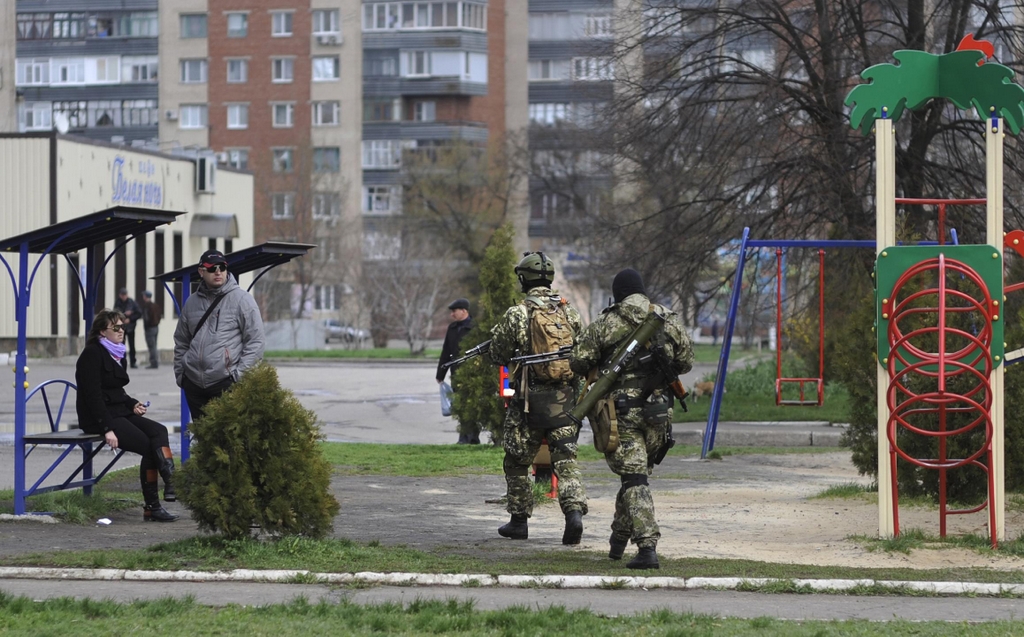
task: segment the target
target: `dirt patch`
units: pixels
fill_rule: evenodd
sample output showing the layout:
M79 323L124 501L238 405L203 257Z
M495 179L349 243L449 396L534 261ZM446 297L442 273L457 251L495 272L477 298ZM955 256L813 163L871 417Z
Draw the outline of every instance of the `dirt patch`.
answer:
M667 557L718 557L770 562L861 567L902 567L917 568L980 567L1020 569L1024 560L951 549L914 551L910 555L869 552L847 537L855 535L874 536L877 532L877 504L861 500L830 500L808 499L830 486L852 482L867 483L850 464L848 453L730 456L719 462L671 456L660 466L651 482L662 534L658 552ZM484 502L504 494L504 480L499 474L466 478L334 477L333 488L343 507L335 523L335 535L361 542L377 540L386 545L401 545L423 549L482 550L478 555L513 556L524 551L557 550L605 552L618 481L600 461L585 464L585 480L590 501L583 539L578 549L560 545L563 520L556 503L548 502L536 507L527 543L500 539L495 529L508 518L501 505ZM143 523L141 510L115 513L110 526L45 525L22 522L0 523L0 557L67 549L140 548L197 534L197 528L180 505L167 506L184 516L173 524ZM935 510L904 508L901 512L902 529L919 528L930 534L938 535L938 516ZM951 518L949 534L986 533L986 515L982 513ZM1006 516L1007 537L1016 538L1024 528L1024 514L1009 511Z

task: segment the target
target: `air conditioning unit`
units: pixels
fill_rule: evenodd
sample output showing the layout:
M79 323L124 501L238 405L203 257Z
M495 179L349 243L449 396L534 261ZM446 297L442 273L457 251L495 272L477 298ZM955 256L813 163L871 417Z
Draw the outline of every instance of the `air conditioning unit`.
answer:
M330 34L328 35L317 35L317 43L324 46L337 46L343 43L343 37L339 34Z
M201 193L215 193L215 188L216 170L217 166L215 157L209 155L196 158L196 170L195 191Z
M169 121L177 121L178 117L178 111L171 109L165 110L165 118Z
M229 154L226 152L220 152L216 154L217 162L221 164L229 164Z

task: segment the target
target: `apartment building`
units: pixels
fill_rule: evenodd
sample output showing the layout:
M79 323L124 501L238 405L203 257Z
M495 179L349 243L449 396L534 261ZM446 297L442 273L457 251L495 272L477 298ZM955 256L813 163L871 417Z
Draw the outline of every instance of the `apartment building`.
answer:
M22 132L58 130L108 142L139 143L157 138L158 23L157 0L139 0L129 3L106 0L7 0L1 10L0 27L5 35L0 41L0 67L9 71L1 79L0 100L6 100L8 82L14 85L17 95L17 130ZM13 40L17 62L12 72L5 67L3 50L11 46ZM5 109L0 105L0 127ZM12 7L15 13L13 23L10 14Z
M360 228L362 100L360 78L362 54L360 45L361 15L359 0L182 0L160 3L161 143L212 149L221 163L252 172L256 178L255 240L288 240L318 244L303 268L300 296L289 300L313 311L337 311L351 272L343 271L342 257L347 245L363 236ZM269 295L271 299L296 295L295 289Z

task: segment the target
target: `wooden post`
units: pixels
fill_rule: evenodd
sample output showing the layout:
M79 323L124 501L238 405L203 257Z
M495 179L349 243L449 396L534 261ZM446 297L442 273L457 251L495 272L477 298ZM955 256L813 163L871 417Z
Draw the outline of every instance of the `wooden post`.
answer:
M875 122L876 163L876 256L887 247L895 245L895 132L892 120L878 118ZM887 369L879 359L876 363L877 379L877 412L878 416L877 435L878 471L877 475L878 491L879 536L886 539L894 536L893 502L891 488L891 477L887 428L889 413L886 397L889 380ZM877 329L885 329L880 324Z
M1003 255L1003 190L1003 161L1005 126L1002 119L993 117L988 120L986 128L986 206L987 220L986 241L999 255ZM994 502L989 502L989 507L994 507L996 537L1000 542L1005 540L1005 504L1004 386L1005 361L999 361L999 365L994 367L990 381L993 395L991 413L993 426L991 471L994 479ZM1003 313L1005 297L994 298L1000 306L999 321L1006 320Z

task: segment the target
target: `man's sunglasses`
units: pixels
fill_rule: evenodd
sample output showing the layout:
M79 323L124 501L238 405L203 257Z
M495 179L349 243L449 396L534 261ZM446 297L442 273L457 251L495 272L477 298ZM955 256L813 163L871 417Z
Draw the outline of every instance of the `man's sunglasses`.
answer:
M210 273L216 273L223 272L227 271L227 265L217 265L210 266L202 268L207 272Z
M107 328L108 329L117 332L123 332L124 328L123 325L112 325Z

